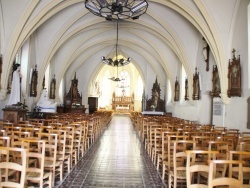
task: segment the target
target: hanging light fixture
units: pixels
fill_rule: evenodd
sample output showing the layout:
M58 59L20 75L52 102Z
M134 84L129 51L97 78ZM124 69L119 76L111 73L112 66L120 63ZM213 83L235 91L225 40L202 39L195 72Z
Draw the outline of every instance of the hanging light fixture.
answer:
M127 19L131 18L133 19L137 19L146 12L148 5L147 1L145 0L86 0L85 3L85 7L91 12L95 15L106 18L106 20L119 19Z
M119 82L126 79L120 79L118 76L118 65L117 67L117 77L113 77L109 78L111 80L117 82Z
M118 67L124 66L130 63L131 62L131 58L130 57L126 58L128 59L124 58L124 54L122 53L121 49L118 44L118 19L117 21L117 34L116 43L114 47L108 55L107 58L103 56L101 58L103 63L111 66ZM108 57L111 53L113 56L112 52L114 49L115 47L115 55L114 53L115 57L114 58ZM121 52L122 58L118 58L118 49L120 54Z

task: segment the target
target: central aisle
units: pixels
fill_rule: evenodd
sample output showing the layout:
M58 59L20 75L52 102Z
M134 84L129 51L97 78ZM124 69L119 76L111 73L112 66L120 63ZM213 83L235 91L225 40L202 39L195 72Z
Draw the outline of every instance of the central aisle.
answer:
M152 163L144 151L143 146L138 138L131 122L129 116L115 115L112 119L108 127L100 138L90 149L75 168L64 181L60 187L62 188L77 187L148 187L164 187L164 186Z

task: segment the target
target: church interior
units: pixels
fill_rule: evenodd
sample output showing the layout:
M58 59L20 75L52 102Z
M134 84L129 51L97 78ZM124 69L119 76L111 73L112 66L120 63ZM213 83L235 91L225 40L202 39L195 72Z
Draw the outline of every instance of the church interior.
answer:
M209 188L215 178L211 174L216 171L216 166L223 166L216 159L223 159L227 167L219 172L225 177L233 179L235 185L249 184L250 178L244 175L242 166L247 159L250 145L245 142L250 141L250 49L250 0L92 0L0 0L0 108L0 144L0 157L4 154L8 158L16 158L11 154L19 152L18 156L22 159L21 173L12 185L34 183L40 186L57 187L83 186L88 187L190 187L193 180L197 183L206 182ZM195 156L213 161L202 169L199 178L190 177ZM185 176L171 170L176 168L170 161L181 150L185 155ZM134 179L126 173L120 174L113 169L105 173L97 169L113 162L119 164L116 168L127 165L122 171L136 172ZM35 165L39 174L38 180L30 174ZM3 182L8 180L9 174L1 175L0 186L4 186ZM85 175L85 179L80 176L82 167L91 169ZM47 164L48 153L55 158L52 166ZM119 160L131 155L134 160L126 162ZM26 160L27 156L38 157L38 161ZM13 147L18 140L22 142L20 148ZM232 165L241 170L231 169L232 159L236 159ZM101 175L94 182L97 170ZM121 152L119 144L126 148ZM110 152L102 153L105 147ZM133 164L136 158L137 171ZM54 155L63 154L60 159ZM226 157L216 157L223 153ZM100 159L107 162L99 164ZM110 155L112 150L116 157ZM24 168L27 164L33 167ZM57 146L51 147L55 141ZM130 134L125 139L124 134ZM34 155L35 151L41 155ZM58 150L63 147L64 151ZM138 155L143 152L143 156ZM106 178L106 182L101 181Z

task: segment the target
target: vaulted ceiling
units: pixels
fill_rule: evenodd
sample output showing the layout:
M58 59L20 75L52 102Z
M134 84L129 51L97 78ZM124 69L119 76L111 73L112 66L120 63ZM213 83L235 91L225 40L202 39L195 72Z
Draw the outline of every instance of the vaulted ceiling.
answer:
M124 20L119 23L119 43L124 54L132 58L134 66L143 74L146 64L152 66L157 75L162 79L166 75L173 86L180 65L183 65L190 80L197 65L197 59L200 59L202 52L200 46L203 36L209 44L213 58L218 67L222 84L226 82L228 57L230 57L232 34L240 1L235 0L148 0L149 5L146 13L137 20ZM110 52L114 45L116 40L116 21L107 21L90 13L85 7L84 0L45 0L41 1L37 0L1 0L2 14L2 18L1 41L1 50L4 55L4 59L3 70L8 70L3 72L3 76L7 77L12 65L11 63L19 49L24 45L27 40L33 41L31 46L34 54L33 59L38 64L40 77L41 78L45 71L48 64L53 63L54 69L57 73L57 79L63 78L66 72L70 70L73 72L86 63L92 63L95 68L94 75L101 69L100 57ZM7 80L1 80L3 89L7 87ZM226 92L226 85L221 84L221 88L222 92ZM39 80L41 86L42 80Z

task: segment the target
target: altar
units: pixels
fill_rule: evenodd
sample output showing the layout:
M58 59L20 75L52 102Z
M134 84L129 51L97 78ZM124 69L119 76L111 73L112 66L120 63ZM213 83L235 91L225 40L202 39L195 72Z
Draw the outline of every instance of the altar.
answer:
M161 116L165 115L165 112L155 111L144 111L143 110L142 115L157 115Z
M131 97L127 96L116 96L114 92L113 94L112 101L112 111L113 109L115 113L129 113L129 112L134 110L134 95L133 93Z

